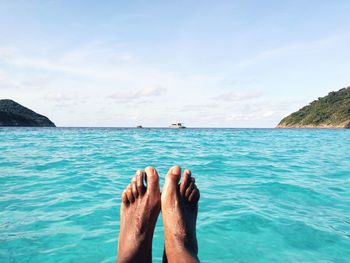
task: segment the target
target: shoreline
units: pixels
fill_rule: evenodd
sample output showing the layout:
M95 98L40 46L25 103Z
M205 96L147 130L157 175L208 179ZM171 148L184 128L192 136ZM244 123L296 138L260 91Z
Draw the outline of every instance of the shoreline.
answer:
M279 129L291 128L298 129L349 129L350 127L349 125L342 124L340 125L289 125L277 125L276 128Z

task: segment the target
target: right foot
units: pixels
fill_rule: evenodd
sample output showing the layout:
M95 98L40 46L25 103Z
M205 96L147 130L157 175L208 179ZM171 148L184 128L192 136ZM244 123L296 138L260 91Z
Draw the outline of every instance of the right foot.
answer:
M161 206L164 228L164 238L165 242L164 261L173 262L199 262L197 254L198 254L198 248L196 234L196 222L198 210L198 202L200 195L190 171L188 169L184 172L181 184L179 184L181 173L181 168L178 166L174 166L169 171L165 178L165 182L161 196Z
M117 262L152 262L152 239L156 222L160 211L160 197L159 178L156 170L152 167L147 167L144 172L139 170L128 186L124 191L122 195L122 202L120 212L120 233L118 243L118 257ZM147 183L147 188L144 184L145 179Z

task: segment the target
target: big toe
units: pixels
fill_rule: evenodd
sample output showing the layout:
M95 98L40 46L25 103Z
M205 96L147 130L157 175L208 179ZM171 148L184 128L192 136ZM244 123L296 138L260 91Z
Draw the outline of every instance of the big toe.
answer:
M169 169L169 170L165 178L165 182L164 187L169 188L175 188L177 187L181 177L181 167L176 165Z
M147 185L147 190L151 191L155 191L159 192L159 177L157 171L154 167L148 166L150 167L145 168L146 179Z

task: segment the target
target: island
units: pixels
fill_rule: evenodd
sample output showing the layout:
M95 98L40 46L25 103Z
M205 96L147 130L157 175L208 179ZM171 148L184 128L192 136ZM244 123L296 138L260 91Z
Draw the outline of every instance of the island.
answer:
M319 98L308 105L282 119L276 128L350 128L350 87L346 87L348 88L343 88L338 91L330 92L327 96Z
M54 123L46 117L35 112L27 108L12 100L8 99L0 99L0 126L5 126L28 127L55 127Z

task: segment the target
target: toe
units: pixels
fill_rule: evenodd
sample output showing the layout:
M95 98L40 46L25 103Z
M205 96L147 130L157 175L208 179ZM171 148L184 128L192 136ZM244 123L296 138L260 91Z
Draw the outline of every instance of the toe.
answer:
M143 195L145 191L145 187L143 182L144 178L144 174L143 171L139 170L138 170L136 174L136 184L139 195Z
M193 190L195 185L194 181L194 177L193 179L192 177L189 185L185 192L185 196L188 200L189 198L189 197Z
M200 193L197 187L196 186L195 184L194 188L189 196L188 200L191 204L192 203L196 204L198 201L200 197Z
M136 179L134 176L132 183L131 182L132 192L135 199L139 196L136 183Z
M191 171L189 170L185 170L185 172L183 174L182 183L181 181L180 188L180 192L182 196L185 196L185 192L190 182L191 178Z
M181 170L180 166L176 166L178 165L171 167L167 174L165 180L165 184L169 185L173 185L177 186L181 176Z
M135 201L132 191L131 185L129 184L126 190L126 192L129 202L131 203Z
M145 169L146 179L147 185L147 189L151 190L149 191L153 191L155 190L159 191L159 177L157 172L156 169L150 166L146 168Z
M126 191L125 189L122 194L122 202L126 204L128 204L129 203Z

